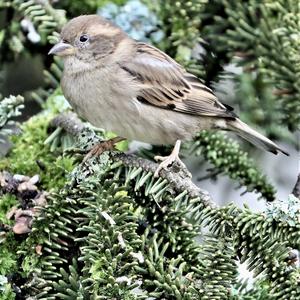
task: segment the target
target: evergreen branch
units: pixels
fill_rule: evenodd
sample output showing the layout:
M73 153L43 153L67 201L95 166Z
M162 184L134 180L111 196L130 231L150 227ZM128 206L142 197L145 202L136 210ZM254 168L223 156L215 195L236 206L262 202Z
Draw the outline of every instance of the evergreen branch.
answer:
M109 155L104 154L95 160L99 163L91 162L80 165L71 175L76 180L67 185L60 194L55 194L49 197L49 204L34 224L29 243L36 243L37 238L43 252L38 264L32 271L36 275L35 282L29 282L27 286L33 292L40 291L37 298L44 299L55 299L59 297L75 296L79 293L113 297L122 296L127 299L137 285L135 282L140 276L144 279L141 286L146 291L150 289L149 296L163 294L170 300L174 295L179 299L194 299L192 295L198 294L198 280L186 288L183 282L189 282L187 269L183 257L189 260L197 253L194 238L197 233L193 229L192 225L183 221L181 209L176 212L168 211L161 222L156 218L156 225L151 225L142 236L137 236L137 217L148 216L149 220L156 215L156 211L164 210L164 204L167 200L166 195L174 194L168 185L162 194L159 188L163 182L160 178L148 181L138 177L140 167L131 173L127 169L112 161ZM76 273L73 267L71 273L63 271L63 265L71 262L75 256L82 266ZM149 210L142 211L138 201L139 197L139 191L147 194L142 197L148 204ZM153 234L150 229L157 230L158 241L152 245L149 235ZM122 185L128 180L139 183L134 194L132 187L128 184ZM36 254L27 250L23 250L22 254L31 260ZM173 206L185 195L178 196L173 200L168 201ZM158 289L153 293L153 275ZM162 273L161 263L166 264L165 274ZM139 253L140 243L144 243L143 252ZM157 247L163 247L159 257ZM181 259L178 254L181 250L184 254ZM39 235L43 227L46 234ZM153 272L156 267L161 274ZM167 231L165 225L168 229L169 235L162 234ZM174 277L175 285L169 279ZM100 236L104 237L102 241L98 241ZM67 253L72 249L70 258ZM143 295L136 299L145 299ZM167 251L167 243L171 249ZM78 279L81 283L79 290ZM166 243L165 238L171 240ZM182 249L178 246L182 243ZM153 253L156 257L154 262ZM139 273L134 272L135 268Z
M192 197L199 197L202 199L205 206L215 206L208 192L201 189L195 185L189 177L184 176L181 170L178 171L178 166L172 167L167 170L162 170L160 173L160 178L165 179L169 182L172 188L177 192L181 191L185 191ZM158 166L158 164L148 160L138 157L134 155L121 153L117 153L113 155L114 159L122 161L122 164L129 167L142 168L144 171L154 173Z
M246 208L240 209L231 204L221 209L212 204L208 195L197 188L180 171L172 169L158 178L154 178L155 163L126 154L104 152L100 157L94 157L76 167L70 175L71 181L57 194L53 194L48 198L48 204L34 222L32 231L18 255L24 257L27 268L28 280L24 287L32 296L43 299L90 297L90 291L100 299L108 295L125 299L144 299L151 296L169 299L198 299L200 295L209 299L226 299L232 296L232 291L228 291L228 286L236 283L236 269L235 262L238 258L248 263L257 275L262 271L262 265L266 266L265 278L269 281L268 291L273 295L291 298L297 275L296 270L287 264L288 246L296 246L300 239L298 226L270 214L255 214ZM77 136L78 143L85 151L100 139L73 114L62 114L55 118L52 124ZM204 225L214 235L213 239L207 238L202 246L195 241ZM135 297L133 291L138 284L143 294ZM284 274L288 280L284 283L280 274ZM223 247L221 253L214 250L219 247ZM35 251L37 246L41 249L40 254ZM275 276L271 276L273 268Z
M228 299L231 294L231 287L236 284L237 279L236 260L236 253L234 247L234 243L233 239L229 237L221 238L218 236L206 236L204 239L203 250L200 254L200 264L196 267L192 267L192 270L199 275L202 280L202 292L200 295L200 299L206 300L215 299ZM214 283L217 282L218 289ZM207 271L209 268L211 271Z
M239 208L232 204L220 208L215 205L207 192L202 190L192 183L191 178L175 164L167 171L163 170L157 179L153 174L157 167L155 163L132 155L114 152L91 158L75 167L71 160L57 165L59 150L56 145L71 146L75 140L83 153L102 138L78 119L75 114L63 114L55 118L51 124L57 128L47 140L50 148L42 142L48 134L49 118L62 109L51 109L47 106L45 113L33 118L23 126L24 132L17 142L16 147L1 167L19 173L23 168L32 173L37 168L41 170L41 183L61 190L48 196L47 207L39 208L26 201L36 213L32 231L20 241L8 235L0 252L5 261L0 281L0 293L4 288L12 286L10 300L19 289L17 297L41 299L120 299L129 300L155 298L186 300L205 299L241 299L245 300L288 299L296 300L300 298L299 270L294 263L294 256L290 255L290 248L300 249L299 200L292 196L284 203L275 201L262 213L254 213L246 207ZM219 43L215 49L217 56L211 56L219 64L225 52L230 58L238 48L243 59L245 68L254 66L276 86L274 93L281 103L285 105L284 114L297 113L295 98L298 87L292 84L299 72L299 50L294 38L296 25L295 16L297 12L290 17L287 12L292 6L292 0L286 3L282 0L259 3L255 0L238 3L231 1L215 1L214 6L218 12L205 11L207 18L200 24L199 13L212 6L207 0L193 0L185 2L167 0L161 3L163 18L167 35L171 34L171 39L166 42L170 54L185 62L191 61L192 49L198 41L200 26L212 26L215 40ZM197 139L193 151L199 153L216 166L217 172L224 172L249 190L255 190L268 200L274 200L274 189L254 166L253 162L230 140L221 135L202 132ZM64 22L64 15L53 9L49 1L31 0L13 0L11 8L19 11L21 16L29 18L43 36L59 28ZM33 95L42 104L47 97L48 103L61 96L59 85L62 69L60 61L55 59L49 71L45 71L47 88ZM257 278L250 292L240 289L237 280L237 261L244 262ZM23 46L21 37L14 35L11 40L11 48L18 52ZM0 198L0 213L5 213L5 207L15 205L11 198ZM252 21L257 21L260 13L266 19L259 22L259 30L253 30ZM247 46L254 41L261 43L256 51ZM293 192L299 196L300 175ZM65 174L67 170L74 169L69 175L70 180L65 185ZM281 50L288 58L289 62L277 57ZM202 236L201 229L210 232L208 236ZM291 115L290 124L300 117ZM43 159L47 164L34 160L38 157ZM270 53L275 57L274 61L268 60ZM18 275L8 276L13 271ZM57 149L54 155L50 149ZM6 280L11 277L11 284Z
M165 31L165 35L169 38L164 40L164 43L160 43L159 46L187 68L192 73L203 78L207 79L207 75L208 70L204 67L205 63L196 59L194 54L195 46L202 40L200 36L200 27L201 19L199 16L205 6L206 0L201 1L197 0L185 1L176 1L175 3L171 0L160 0L157 4L153 5L152 1L147 1L149 6L155 11L160 18L164 26L161 28ZM189 24L189 26L185 25Z
M298 105L300 97L300 91L299 86L294 84L299 76L300 56L299 44L296 38L287 38L291 36L297 36L299 31L299 26L296 20L299 18L299 7L292 1L287 1L283 0L262 2L257 0L250 0L236 3L236 1L229 0L221 1L208 2L204 10L202 24L203 28L202 35L205 40L209 42L211 47L218 57L218 60L225 57L227 62L238 54L242 59L238 61L248 70L255 70L258 74L263 75L264 81L268 83L273 89L273 93L276 97L276 100L280 105L278 112L282 117L278 121L280 125L285 124L292 130L299 128L300 120L300 106ZM254 41L257 47L251 47Z
M24 99L21 95L15 96L10 95L12 96L8 97L7 97L1 100L0 101L0 136L2 136L3 137L13 133L12 129L6 127L7 125L11 126L15 124L15 122L11 119L15 117L20 116L21 114L20 110L24 108L23 101L24 103ZM4 141L0 137L0 143Z
M262 197L269 201L273 201L275 198L275 189L268 181L267 177L261 173L261 172L255 165L254 161L248 157L248 154L241 149L238 143L221 133L203 131L196 136L195 143L191 146L191 151L197 155L201 155L205 157L205 159L213 164L216 170L227 175L231 178L237 180L240 184L240 186L245 186L249 192L254 191L261 194Z
M80 135L80 134L85 127L86 127L77 116L75 113L67 112L69 113L64 113L60 114L54 118L52 119L51 124L56 127L60 127L70 134L76 136Z
M8 97L7 97L1 100L0 101L0 128L2 128L6 125L8 125L9 120L13 117L20 116L21 114L19 110L24 108L23 101L24 103L24 99L21 95L15 96L10 95L12 96Z
M49 69L44 70L44 76L46 84L48 89L55 89L60 87L60 80L62 75L63 69L63 67L61 59L58 57L54 57L53 61L51 64Z
M61 10L54 9L50 4L48 0L43 1L35 0L13 0L13 5L15 9L19 11L25 16L29 18L37 28L38 32L45 35L51 33L55 30L60 31L62 27L66 21L65 15L65 11Z
M227 207L216 209L212 209L206 208L203 213L201 223L208 226L209 229L220 237L232 237L234 240L234 252L241 263L246 263L249 270L254 272L254 277L261 278L264 282L266 279L270 286L268 289L270 294L276 299L297 299L300 289L299 283L294 279L298 276L298 269L290 263L289 258L290 248L299 249L300 245L299 221L296 225L287 223L284 219L278 220L272 216L267 216L263 214L255 214L246 208L242 210L231 204Z
M200 196L205 204L205 206L209 205L214 206L212 199L206 191L202 190L198 187L180 170L178 170L178 166L174 166L173 169L167 170L161 170L160 177L167 180L172 184L172 188L176 191L180 191L185 190L193 197ZM70 134L77 136L81 133L83 128L85 127L78 117L73 113L68 113L66 114L61 114L56 117L52 120L52 125L61 127ZM113 155L114 159L121 161L124 165L137 168L141 168L147 172L154 173L158 166L158 164L148 160L131 155L122 153L114 153Z

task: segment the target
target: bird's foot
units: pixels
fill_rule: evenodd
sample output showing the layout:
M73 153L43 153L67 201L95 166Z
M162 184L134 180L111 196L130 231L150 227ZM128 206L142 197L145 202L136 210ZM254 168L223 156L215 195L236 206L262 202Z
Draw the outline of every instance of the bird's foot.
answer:
M169 156L161 157L163 156L156 156L153 158L157 161L161 161L161 162L157 168L154 174L155 177L159 177L159 173L162 169L167 170L168 167L176 162L180 164L180 165L185 167L184 163L181 161L179 157L177 157L171 153Z
M127 139L121 137L115 137L105 141L101 141L94 145L90 150L85 156L83 160L83 163L87 161L90 158L94 156L100 156L103 152L107 151L116 150L115 145L120 142Z
M174 148L169 156L164 156L166 157L160 156L156 156L153 158L157 161L161 161L154 174L155 177L158 177L161 170L164 169L166 170L169 166L175 163L177 163L181 169L186 170L186 168L185 164L181 161L179 157L179 153L181 141L179 139L176 143Z

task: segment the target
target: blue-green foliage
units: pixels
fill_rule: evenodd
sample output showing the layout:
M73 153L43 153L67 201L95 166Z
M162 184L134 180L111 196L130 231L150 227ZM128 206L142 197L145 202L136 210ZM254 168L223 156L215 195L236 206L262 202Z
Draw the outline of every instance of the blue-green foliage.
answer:
M137 40L144 41L152 41L157 43L162 40L164 36L163 31L159 29L160 22L156 15L144 4L140 1L136 0L130 0L124 6L119 6L113 3L109 3L102 7L98 10L98 14L112 21L119 26L133 38Z

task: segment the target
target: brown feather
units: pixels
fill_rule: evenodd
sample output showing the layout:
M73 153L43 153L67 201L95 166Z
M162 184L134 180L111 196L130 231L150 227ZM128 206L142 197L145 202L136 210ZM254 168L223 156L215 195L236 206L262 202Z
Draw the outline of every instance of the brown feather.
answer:
M120 35L122 33L124 37L125 33L121 31L121 29L108 20L105 19L97 15L83 15L69 21L63 28L61 32L61 38L67 42L72 44L79 35L84 33L88 33L93 36L103 36L115 38L116 35Z
M132 60L121 63L120 66L138 81L141 86L140 92L140 96L143 102L164 108L184 113L196 115L212 116L230 118L235 118L235 114L219 101L212 91L207 87L195 76L189 73L181 66L166 54L154 47L144 43L136 42L136 55L132 56Z

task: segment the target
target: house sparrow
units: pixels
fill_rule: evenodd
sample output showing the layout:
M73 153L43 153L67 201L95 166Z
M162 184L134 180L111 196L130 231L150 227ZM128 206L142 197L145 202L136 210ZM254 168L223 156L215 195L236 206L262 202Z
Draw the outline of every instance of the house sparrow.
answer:
M188 140L193 138L197 132L206 129L216 129L232 131L259 147L276 154L279 151L288 154L270 140L254 130L240 120L230 107L220 102L210 88L206 87L197 77L187 72L184 68L163 52L152 46L132 39L126 33L109 21L97 15L83 15L70 20L63 28L61 34L61 41L52 48L49 53L63 57L64 63L64 69L61 83L64 95L78 114L95 126L112 131L123 137L153 144L176 144L171 155L167 157L156 157L162 161L157 171L156 176L161 168L165 168L175 160L179 160L178 154L181 140Z

